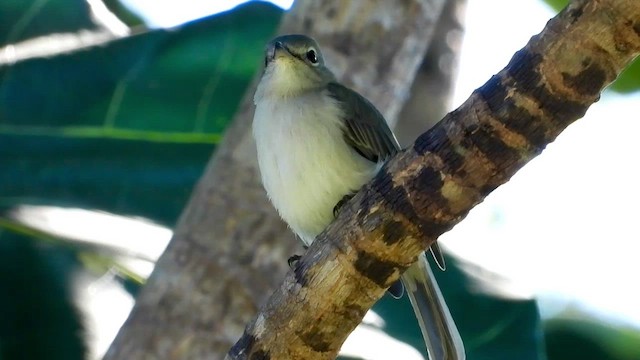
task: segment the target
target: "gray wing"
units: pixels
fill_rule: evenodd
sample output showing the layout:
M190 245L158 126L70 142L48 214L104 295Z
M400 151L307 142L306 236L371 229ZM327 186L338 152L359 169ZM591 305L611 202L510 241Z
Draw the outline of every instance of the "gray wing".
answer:
M337 83L331 82L327 86L330 95L342 104L345 115L345 123L344 136L346 140L358 153L372 162L376 162L387 159L402 149L381 113L366 99L356 92L344 86ZM430 248L433 258L440 269L445 270L446 265L445 260L437 243L434 243Z
M327 87L330 95L341 103L345 112L345 123L344 136L347 142L361 155L371 161L376 162L389 158L400 150L400 146L381 113L367 100L356 92L342 85L335 83L329 83Z

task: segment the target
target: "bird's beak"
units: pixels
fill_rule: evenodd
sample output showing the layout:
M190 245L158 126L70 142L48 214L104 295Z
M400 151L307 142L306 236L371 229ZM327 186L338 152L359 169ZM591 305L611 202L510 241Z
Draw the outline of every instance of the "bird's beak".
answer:
M274 42L270 42L267 46L266 52L266 56L267 62L272 62L276 57L278 53L287 52L288 52L285 45L282 42L278 41L272 41Z

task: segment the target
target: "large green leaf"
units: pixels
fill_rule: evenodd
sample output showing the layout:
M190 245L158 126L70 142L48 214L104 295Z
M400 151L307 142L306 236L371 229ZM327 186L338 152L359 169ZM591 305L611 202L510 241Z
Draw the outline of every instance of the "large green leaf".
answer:
M0 158L8 171L0 174L1 202L4 206L25 201L40 203L65 203L123 213L142 215L171 225L175 220L226 124L231 119L248 84L259 64L263 47L277 25L281 10L263 3L254 3L229 13L189 24L177 30L158 30L114 41L108 44L50 58L33 59L0 68Z
M90 16L89 4L84 0L2 0L0 7L0 47L38 36L61 32L73 32L83 29L91 29L96 27Z
M640 60L636 60L626 69L610 87L611 90L622 93L628 93L640 90ZM542 0L546 3L553 9L558 12L569 4L569 0Z

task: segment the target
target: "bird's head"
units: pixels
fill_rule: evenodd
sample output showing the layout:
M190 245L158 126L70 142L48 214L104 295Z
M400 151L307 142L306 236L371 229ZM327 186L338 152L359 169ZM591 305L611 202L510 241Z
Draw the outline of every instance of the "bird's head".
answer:
M323 88L326 84L334 79L333 73L326 68L322 54L316 40L304 35L284 35L274 39L267 45L265 53L265 69L255 96L255 102L264 97L279 97L283 98L301 95L306 92Z

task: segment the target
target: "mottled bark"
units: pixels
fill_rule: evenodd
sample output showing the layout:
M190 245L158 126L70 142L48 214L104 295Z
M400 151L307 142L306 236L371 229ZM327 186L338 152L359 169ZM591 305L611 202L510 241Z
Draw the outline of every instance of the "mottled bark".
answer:
M342 209L340 215L316 241L257 316L247 327L243 336L228 354L231 359L333 359L347 336L360 321L367 310L383 295L385 290L437 237L463 219L471 209L553 141L562 130L585 113L589 106L598 100L601 92L640 52L640 3L636 0L577 0L548 23L544 30L513 56L507 67L474 92L464 104L415 141L413 146L398 155Z
M254 88L250 87L237 115L206 169L181 217L172 240L138 298L133 310L104 359L220 359L241 335L244 327L281 281L287 269L287 258L300 249L292 235L269 204L260 183L254 146L250 131L253 108L252 99ZM389 119L395 119L404 102L409 88L424 54L444 0L408 0L400 2L381 0L340 1L336 0L299 0L285 17L279 33L305 33L318 38L329 65L342 81L354 87L378 105Z

